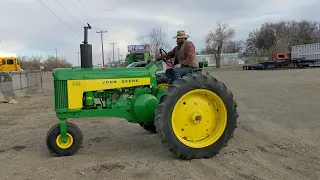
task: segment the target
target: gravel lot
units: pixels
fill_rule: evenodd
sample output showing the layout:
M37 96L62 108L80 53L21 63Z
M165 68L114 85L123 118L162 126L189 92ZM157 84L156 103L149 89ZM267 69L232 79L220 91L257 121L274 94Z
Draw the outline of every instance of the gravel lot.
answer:
M30 97L16 99L19 104L0 104L0 180L26 179L30 180L71 179L100 179L108 179L112 180L121 179L157 180L180 179L204 180L221 179L288 179L292 180L311 179L320 179L320 119L318 113L320 105L320 69L305 69L303 70L251 71L234 70L213 72L214 76L225 83L233 92L238 103L239 119L239 126L235 132L235 137L230 141L229 146L222 150L220 154L210 159L204 159L188 161L177 160L163 146L157 136L150 134L136 124L131 124L122 119L114 118L98 118L70 120L82 129L84 136L84 144L78 153L69 157L54 157L48 153L45 143L46 132L59 121L55 118L53 95L53 83L49 73L44 79L44 92L35 94Z

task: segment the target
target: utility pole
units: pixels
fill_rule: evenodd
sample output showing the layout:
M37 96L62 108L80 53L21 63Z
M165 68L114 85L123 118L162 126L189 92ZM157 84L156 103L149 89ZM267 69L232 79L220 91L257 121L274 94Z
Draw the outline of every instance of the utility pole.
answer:
M106 31L104 31L100 30L102 31L98 31L95 33L100 33L101 35L101 41L102 55L102 64L104 68L104 54L103 41L103 34L108 32Z
M113 45L113 63L114 61L114 45L117 43L109 43Z
M118 52L118 61L120 61L120 50L121 49L117 48Z
M80 52L77 52L78 56L78 65L80 68Z
M57 55L57 53L59 49L54 49L56 52L56 62L58 60Z

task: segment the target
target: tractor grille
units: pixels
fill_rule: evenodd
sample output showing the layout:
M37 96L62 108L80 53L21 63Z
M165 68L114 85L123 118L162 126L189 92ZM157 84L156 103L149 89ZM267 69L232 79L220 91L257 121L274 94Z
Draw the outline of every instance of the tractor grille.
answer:
M68 98L67 85L67 81L65 80L57 80L55 81L54 82L54 87L55 105L55 109L64 109L68 108Z

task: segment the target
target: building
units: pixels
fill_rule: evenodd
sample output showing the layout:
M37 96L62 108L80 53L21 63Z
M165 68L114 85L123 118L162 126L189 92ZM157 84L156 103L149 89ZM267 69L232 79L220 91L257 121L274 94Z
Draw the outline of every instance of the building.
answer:
M220 65L223 66L238 66L244 64L244 61L239 58L239 53L230 53L226 54L221 54L221 59ZM214 54L207 54L203 55L197 55L197 61L200 62L204 61L208 61L208 66L215 66L216 64L216 60L214 56Z

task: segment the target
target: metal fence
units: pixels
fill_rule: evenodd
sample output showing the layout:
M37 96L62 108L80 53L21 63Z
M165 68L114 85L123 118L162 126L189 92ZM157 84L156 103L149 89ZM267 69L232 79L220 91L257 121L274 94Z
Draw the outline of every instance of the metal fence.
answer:
M244 62L243 60L239 58L239 54L237 53L231 53L227 54L221 54L220 57L220 65L223 66L238 66L244 64ZM197 60L200 61L208 61L208 65L211 66L215 66L216 64L216 60L214 54L207 54L205 55L197 55Z
M6 97L12 97L16 96L17 92L26 94L30 94L38 91L43 89L42 88L43 80L42 75L42 71L36 70L29 71L31 70L27 71L19 72L0 72L0 93L1 93Z

